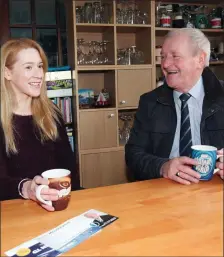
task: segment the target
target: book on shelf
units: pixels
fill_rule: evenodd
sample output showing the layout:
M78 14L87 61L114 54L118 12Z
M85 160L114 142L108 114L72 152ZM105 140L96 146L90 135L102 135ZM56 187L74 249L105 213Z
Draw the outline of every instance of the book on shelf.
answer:
M45 78L46 79L47 93L48 96L52 101L61 111L66 127L68 138L72 149L74 152L74 139L72 129L67 127L73 122L72 113L72 103L73 89L73 85L72 72L69 66L65 66L63 67L49 68Z
M69 133L68 135L68 139L71 146L73 153L74 151L74 139L72 133Z
M72 115L72 102L71 97L55 97L57 98L52 98L52 102L56 105L57 105L59 109L60 109L65 123L71 123L73 122Z
M72 128L66 127L67 134L69 142L71 146L73 153L74 151L74 144L73 129Z
M73 95L72 88L67 88L65 89L49 90L47 90L47 95L49 98L62 97L72 96Z
M73 85L72 74L71 70L62 71L64 70L60 71L56 71L48 72L46 74L46 78L47 94L49 98L57 97L61 97L72 96L72 89Z

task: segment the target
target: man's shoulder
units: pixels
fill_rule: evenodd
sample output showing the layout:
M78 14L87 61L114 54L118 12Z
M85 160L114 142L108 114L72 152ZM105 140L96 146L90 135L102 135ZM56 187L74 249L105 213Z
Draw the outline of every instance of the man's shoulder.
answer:
M158 98L159 97L163 95L168 88L167 85L164 84L156 88L149 92L145 93L140 96L142 101L146 100L147 101L152 100L150 101L155 100L155 102Z

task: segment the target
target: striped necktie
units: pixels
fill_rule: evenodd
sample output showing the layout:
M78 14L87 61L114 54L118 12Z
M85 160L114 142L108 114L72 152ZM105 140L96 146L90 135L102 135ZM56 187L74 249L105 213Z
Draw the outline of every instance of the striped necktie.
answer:
M190 122L189 111L187 102L191 96L190 94L183 94L179 97L181 101L181 120L180 135L180 139L179 150L180 156L190 156L192 143L191 128Z

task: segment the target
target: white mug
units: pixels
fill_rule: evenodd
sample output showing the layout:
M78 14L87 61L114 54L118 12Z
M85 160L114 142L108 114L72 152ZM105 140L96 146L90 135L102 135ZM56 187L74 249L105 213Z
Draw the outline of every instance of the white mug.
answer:
M42 203L47 205L52 206L57 210L62 210L66 208L70 199L71 185L71 173L69 170L63 169L51 169L53 170L48 170L42 173L42 177L48 179L49 183L49 185L39 185L36 190L36 198ZM41 191L45 188L53 188L58 190L58 194L59 198L57 201L48 201L43 199L41 195Z

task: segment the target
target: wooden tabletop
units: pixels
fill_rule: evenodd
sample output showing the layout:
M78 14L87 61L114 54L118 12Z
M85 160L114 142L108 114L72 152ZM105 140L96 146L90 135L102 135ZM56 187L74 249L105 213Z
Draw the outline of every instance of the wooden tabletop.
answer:
M34 202L27 200L13 200L1 202L1 256L6 251L51 229L67 220L88 210L93 208L119 217L119 219L110 225L104 228L102 232L90 238L63 255L64 256L169 256L223 256L223 182L217 175L210 181L188 186L178 184L172 181L165 179L157 179L153 180L85 190L74 192L72 194L72 199L67 210L50 213L42 209Z

